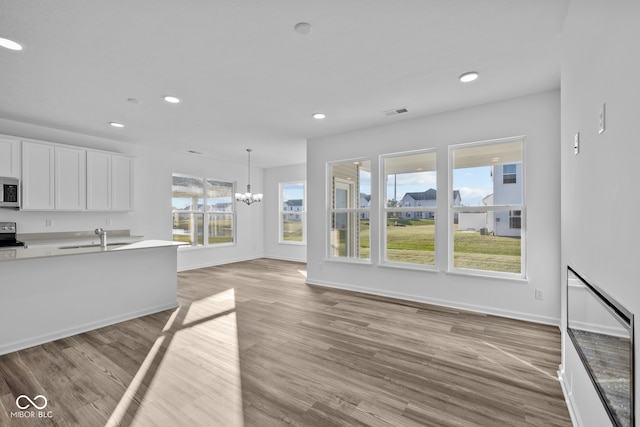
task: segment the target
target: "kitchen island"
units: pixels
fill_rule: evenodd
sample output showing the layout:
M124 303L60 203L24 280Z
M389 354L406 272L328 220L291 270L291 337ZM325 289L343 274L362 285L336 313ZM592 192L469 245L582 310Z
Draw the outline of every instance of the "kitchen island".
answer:
M0 354L4 354L123 321L149 314L177 307L177 244L171 241L143 240L138 242L116 244L105 248L94 245L0 249Z

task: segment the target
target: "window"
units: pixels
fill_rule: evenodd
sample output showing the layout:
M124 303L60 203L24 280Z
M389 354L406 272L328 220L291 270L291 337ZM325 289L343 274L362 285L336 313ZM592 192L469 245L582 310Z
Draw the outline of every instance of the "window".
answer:
M436 178L436 152L416 152L409 154L394 154L383 156L382 161L383 175L385 180L384 191L384 198L386 202L383 210L386 223L382 231L383 251L382 258L383 262L435 266L435 258Z
M509 164L507 165L503 165L502 168L503 180L503 184L513 184L517 183L516 174L516 164Z
M306 216L305 199L305 187L304 182L293 182L291 183L282 183L279 185L280 201L280 234L279 243L305 243L305 220Z
M450 147L450 156L452 164L451 178L454 191L452 197L461 199L458 205L452 201L450 205L450 231L449 266L451 270L482 272L507 277L525 277L524 225L525 204L523 194L523 151L524 139L520 137L503 140L459 145Z
M370 260L370 227L371 183L371 161L349 161L328 164L329 214L329 257L356 260Z
M233 183L182 175L174 174L172 188L173 241L189 243L193 246L204 246L234 242L235 217L233 196L234 192Z
M521 227L521 211L519 210L515 210L513 211L509 211L509 228L514 229L520 229Z

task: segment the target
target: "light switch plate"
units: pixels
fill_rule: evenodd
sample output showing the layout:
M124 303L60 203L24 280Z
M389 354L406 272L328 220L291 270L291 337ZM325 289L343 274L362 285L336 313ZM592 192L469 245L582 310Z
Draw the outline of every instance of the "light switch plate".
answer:
M599 112L599 129L598 133L601 134L605 131L605 125L606 103L603 103Z

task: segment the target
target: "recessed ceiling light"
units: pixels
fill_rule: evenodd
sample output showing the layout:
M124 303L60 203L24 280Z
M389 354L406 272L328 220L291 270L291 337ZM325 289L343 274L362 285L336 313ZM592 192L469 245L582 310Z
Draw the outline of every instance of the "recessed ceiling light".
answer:
M490 160L494 163L498 163L496 162L500 161L500 158L499 157L495 157Z
M8 39L2 38L0 38L0 46L1 46L8 49L18 51L24 49L21 45L14 41Z
M179 98L172 96L164 96L164 100L169 103L176 104L181 102Z
M459 76L459 80L464 83L472 82L472 81L476 80L479 76L480 75L476 72L468 72Z
M123 128L124 126L124 124L117 122L109 122L109 125L113 127L119 128Z
M323 113L314 113L312 117L319 120L323 119L327 116Z
M300 22L294 26L294 30L298 33L302 35L306 35L311 33L312 31L312 25L308 23L304 22Z

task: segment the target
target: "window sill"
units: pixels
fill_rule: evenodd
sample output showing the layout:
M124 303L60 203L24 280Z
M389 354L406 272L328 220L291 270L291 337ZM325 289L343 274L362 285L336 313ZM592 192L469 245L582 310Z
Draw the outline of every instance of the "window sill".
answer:
M525 284L529 283L528 279L524 276L516 275L506 275L496 272L473 270L456 269L447 271L446 274L450 275L454 275L470 277L484 278L488 279L501 280L518 283Z
M397 263L385 262L379 264L379 267L385 268L405 270L409 270L431 272L436 273L440 272L436 266L430 265L425 265L406 263Z
M307 246L306 242L286 241L279 241L278 244L284 245L303 246Z
M330 257L325 259L326 262L333 262L347 264L355 264L362 265L371 266L372 264L370 259L365 259L363 260L351 258L344 258Z

